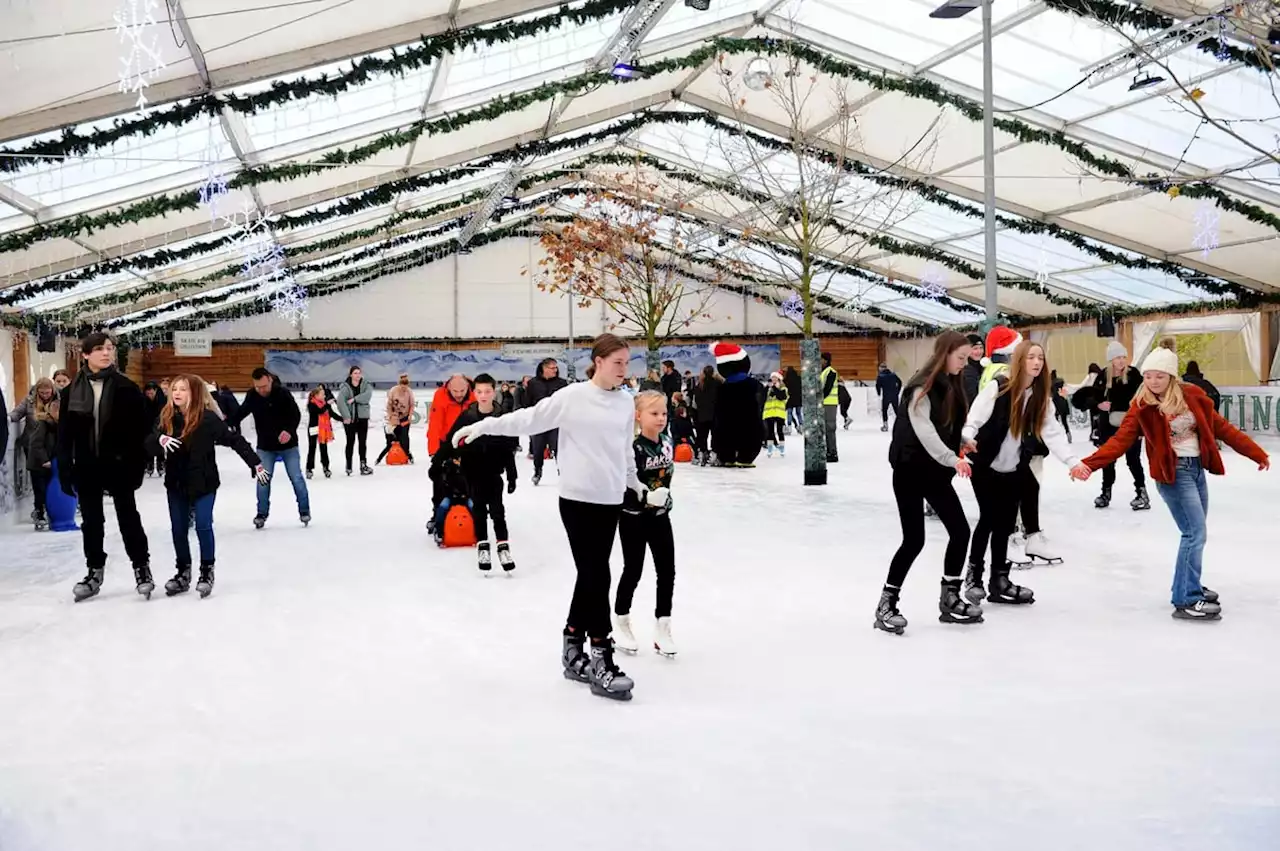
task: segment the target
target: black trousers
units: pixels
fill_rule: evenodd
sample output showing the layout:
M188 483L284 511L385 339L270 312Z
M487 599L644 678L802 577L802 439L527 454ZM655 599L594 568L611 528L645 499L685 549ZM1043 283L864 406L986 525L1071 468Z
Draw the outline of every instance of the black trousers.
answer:
M619 535L625 564L618 586L614 612L619 615L626 615L630 613L634 593L643 573L646 547L652 553L657 583L655 617L667 617L671 616L675 576L675 559L673 535L669 514L644 511L640 513L622 513L619 522Z
M611 580L609 560L621 512L621 505L600 505L559 498L561 518L567 534L577 573L577 577L567 619L566 626L574 632L601 641L606 640L611 631L611 623L609 599Z
M308 451L306 465L307 472L314 471L316 450L318 445L323 470L329 471L330 467L328 448L328 444L319 442L318 435L308 435Z
M30 476L34 498L34 509L43 514L47 508L46 499L47 489L53 481L52 470L42 468L38 470L30 471Z
M531 436L530 441L530 451L533 456L534 474L540 476L543 470L545 451L549 448L553 454L558 453L558 429Z
M81 525L83 548L87 566L92 569L104 567L108 558L103 548L105 531L104 490L100 487L87 486L76 488L81 512ZM135 565L149 564L149 544L136 505L134 490L125 488L111 493L118 524L130 562Z
M899 414L898 407L898 400L889 394L883 393L881 396L881 404L882 422L888 424L888 413L891 408L896 418Z
M1125 452L1125 459L1133 479L1135 488L1145 488L1145 475L1142 465L1142 438L1138 437L1130 448ZM1103 487L1109 489L1113 487L1116 480L1116 461L1103 467ZM1099 433L1100 442L1104 442L1115 434L1117 430L1104 430Z
M407 423L396 427L394 434L394 439L399 442L408 458L412 461L412 455L410 443L410 424Z
M1008 541L1014 530L1019 509L1022 504L1025 482L1021 477L1032 475L1023 467L1012 473L995 472L986 466L975 466L971 478L980 509L980 524L989 534L992 571L999 570L1007 566ZM981 564L983 549L971 553L971 560ZM978 545L975 534L974 548Z
M711 422L694 422L695 448L699 454L705 455L709 452L708 441L712 426Z
M837 417L838 413L837 406L824 404L823 408L826 444L826 460L830 462L838 460L837 429L838 422Z
M772 441L780 444L785 442L784 428L786 419L774 417L764 419L765 431L765 439L766 443Z
M927 502L936 512L948 534L948 544L944 555L943 572L947 578L958 579L961 574L970 531L962 506L952 484L952 476L938 464L936 471L916 465L904 464L894 468L892 481L903 537L902 544L891 559L886 584L901 588L912 565L923 549L925 542L925 518L923 514L923 503Z
M1035 474L1027 467L1020 477L1022 497L1019 510L1021 517L1023 533L1029 535L1041 532L1040 519L1040 486Z
M471 482L472 514L477 540L483 542L489 540L488 531L488 520L492 518L496 542L504 542L508 540L508 530L503 499L504 484L500 476L494 476L487 479Z
M362 466L367 466L367 448L368 418L356 419L351 423L343 423L346 440L345 453L346 469L352 469L353 463L353 453L358 441L359 453L359 458Z

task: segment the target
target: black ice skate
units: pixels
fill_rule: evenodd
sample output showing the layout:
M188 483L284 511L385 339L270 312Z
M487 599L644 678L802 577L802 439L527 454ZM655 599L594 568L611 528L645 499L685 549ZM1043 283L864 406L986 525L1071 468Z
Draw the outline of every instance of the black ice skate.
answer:
M883 423L881 428L881 432L888 432L889 430L888 425L887 423Z
M176 568L176 572L173 578L166 582L165 587L166 595L172 597L187 592L190 586L192 573L191 564L178 564Z
M590 650L589 682L593 694L615 700L625 701L632 699L633 680L615 665L613 643L607 639L602 643L598 644L593 641Z
M1096 508L1105 508L1109 507L1111 500L1111 488L1107 486L1103 486L1101 494L1095 499L1094 504Z
M1204 599L1189 606L1175 607L1171 617L1176 619L1206 621L1215 621L1221 619L1221 607L1216 603L1211 603Z
M1017 605L1034 603L1034 594L1031 589L1012 583L1009 579L1010 565L1006 564L1002 569L993 569L993 574L990 582L987 600L994 603Z
M256 529L263 529L268 518L268 516L264 514L260 514L255 516L253 523Z
M532 478L532 483L535 487L538 486L542 478L541 473L535 473Z
M571 633L566 630L563 634L562 662L564 678L582 683L589 683L588 669L590 664L590 658L584 650L585 640L580 634Z
M488 576L491 569L491 555L490 546L488 541L482 541L477 544L478 569Z
M943 623L970 624L983 623L983 609L978 605L967 602L960 596L961 579L943 579L939 604L940 614L939 620Z
M970 562L965 573L962 585L963 595L968 602L975 605L979 605L986 596L986 590L984 584L984 578L985 566L980 562Z
M300 521L304 526L309 526L311 519L311 515L306 512L302 512L299 516Z
M350 466L346 467L345 472L348 477L352 475L353 473L353 469Z
M1218 593L1211 589L1202 586L1201 590L1203 599L1207 602L1212 603L1219 603L1220 598Z
M360 470L360 474L363 476L369 476L374 474L373 469L366 464L362 463Z
M305 478L310 481L313 477L313 470L309 469L305 471Z
M90 568L84 578L74 586L73 591L74 598L78 602L96 596L99 592L104 576L104 568Z
M155 586L153 578L148 563L144 562L133 567L135 577L137 593L149 601Z
M505 573L509 576L516 568L516 564L510 552L509 544L504 541L499 541L496 548L499 561Z
M39 510L33 510L31 517L33 523L36 531L43 531L48 528L48 521L44 512Z
M326 479L331 478L331 470L326 468L323 472L324 476Z
M1130 504L1132 510L1136 511L1145 510L1149 510L1151 505L1146 488L1141 486L1136 488L1136 495Z
M214 573L214 569L215 563L212 561L201 563L196 590L201 598L207 598L212 592L215 578Z
M887 585L883 588L872 627L899 635L903 634L908 623L906 619L898 610L897 606L899 598L900 590Z

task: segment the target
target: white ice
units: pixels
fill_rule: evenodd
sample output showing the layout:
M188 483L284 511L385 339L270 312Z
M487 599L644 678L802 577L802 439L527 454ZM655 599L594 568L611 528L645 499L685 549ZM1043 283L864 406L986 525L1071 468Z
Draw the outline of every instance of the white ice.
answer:
M1044 526L1068 562L1015 575L1037 593L1034 607L990 607L985 625L940 625L936 607L943 540L937 521L904 591L905 637L872 630L873 609L899 534L886 459L887 434L862 426L840 435L841 458L826 488L802 488L800 445L750 471L679 468L674 485L678 572L674 623L681 656L622 658L637 684L633 703L612 703L561 677L558 654L573 572L557 513L554 469L536 490L522 456L520 490L508 500L517 575L482 580L469 550L436 550L423 531L428 499L422 428L414 428L418 466L377 470L376 476L312 480L313 525L301 528L285 478L277 479L270 524L255 532L252 484L241 461L224 451L217 509L218 583L213 597L138 598L117 532L109 527L107 581L99 598L74 605L70 587L83 573L78 534L38 534L18 524L0 532L0 842L3 851L435 849L946 849L950 851L1226 851L1280 848L1280 582L1272 528L1280 478L1228 452L1226 478L1213 478L1205 582L1222 594L1225 619L1213 625L1172 621L1168 601L1177 532L1158 495L1150 512L1132 513L1130 476L1121 464L1115 505L1095 511L1096 482L1075 484L1050 460L1043 501ZM159 583L170 576L172 554L162 484L151 478L139 494ZM634 606L642 642L652 628L653 578L647 572ZM972 518L976 515L968 485L958 487Z

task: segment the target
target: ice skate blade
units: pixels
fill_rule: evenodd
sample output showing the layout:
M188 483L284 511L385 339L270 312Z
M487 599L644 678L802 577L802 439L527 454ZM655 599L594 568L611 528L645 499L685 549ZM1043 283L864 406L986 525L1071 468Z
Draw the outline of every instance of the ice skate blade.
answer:
M638 647L634 648L623 647L615 642L615 649L625 654L633 656L637 655L638 651Z
M589 684L589 678L584 674L580 675L567 668L563 668L562 670L564 678L572 682L583 684Z
M1032 556L1031 566L1041 565L1050 566L1060 565L1064 563L1064 559L1060 557L1054 557L1052 558L1040 556Z
M1026 570L1031 569L1034 565L1034 561L1030 561L1026 562L1010 562L1010 566L1011 570Z
M1003 598L995 596L988 596L985 601L1003 605L1027 605L1034 604L1035 600L1034 598L1027 600L1020 600Z
M899 635L903 635L905 631L905 627L891 627L882 625L878 622L873 622L873 628L888 633Z
M960 618L944 613L940 613L938 622L962 625L980 624L984 622L984 616L980 615L970 618Z
M633 698L630 690L623 692L612 692L591 684L591 694L612 700L622 702L629 701Z
M1219 613L1210 615L1200 616L1188 615L1176 610L1170 615L1174 619L1194 622L1195 621L1220 621L1223 616Z
M655 646L654 651L656 654L664 658L671 659L677 656L678 651L665 651Z

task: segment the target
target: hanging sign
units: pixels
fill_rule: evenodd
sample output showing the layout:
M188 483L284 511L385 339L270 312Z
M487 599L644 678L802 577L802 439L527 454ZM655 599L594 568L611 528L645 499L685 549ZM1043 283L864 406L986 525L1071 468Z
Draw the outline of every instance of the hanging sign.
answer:
M173 335L173 348L175 356L186 357L212 357L212 337L209 332L176 331Z
M508 357L532 357L564 359L565 349L564 345L550 344L503 344L502 349L502 355Z

